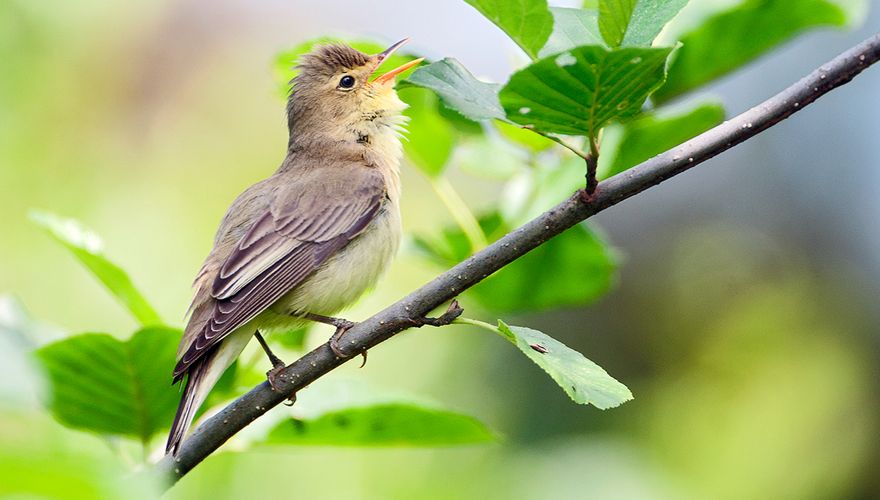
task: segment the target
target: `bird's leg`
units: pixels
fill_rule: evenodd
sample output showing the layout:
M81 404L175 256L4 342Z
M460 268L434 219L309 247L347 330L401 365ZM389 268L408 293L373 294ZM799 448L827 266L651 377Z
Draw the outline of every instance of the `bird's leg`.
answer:
M274 391L280 392L276 386L275 382L278 375L287 365L276 355L272 351L265 340L257 330L254 335L269 359L273 366L273 368L266 372L267 379ZM291 405L296 401L296 395L294 392L288 399Z
M351 356L342 352L340 348L339 341L346 332L356 324L346 319L326 316L312 313L304 313L301 317L314 321L334 326L336 330L329 340L329 344L331 349L336 356L340 358L346 358ZM365 350L362 354L363 358L362 367L366 364L367 355Z

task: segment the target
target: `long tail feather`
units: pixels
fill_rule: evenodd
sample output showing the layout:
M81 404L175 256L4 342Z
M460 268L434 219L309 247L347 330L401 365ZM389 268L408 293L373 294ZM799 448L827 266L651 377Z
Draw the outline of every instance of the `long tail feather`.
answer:
M182 441L191 425L196 412L205 400L213 387L225 371L233 362L245 347L252 336L251 334L242 332L231 335L192 365L187 372L184 390L169 435L166 447L166 454L176 455Z

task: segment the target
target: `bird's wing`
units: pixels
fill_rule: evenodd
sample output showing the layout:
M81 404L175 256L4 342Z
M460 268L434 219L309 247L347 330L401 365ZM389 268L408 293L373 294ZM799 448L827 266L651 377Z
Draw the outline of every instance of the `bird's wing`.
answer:
M194 337L175 368L174 377L178 380L196 360L230 333L252 319L298 285L332 255L364 230L378 213L386 195L384 179L379 172L371 168L347 168L345 173L305 175L296 183L283 187L269 209L261 215L233 249L220 268L213 283L211 294L215 301L211 316Z

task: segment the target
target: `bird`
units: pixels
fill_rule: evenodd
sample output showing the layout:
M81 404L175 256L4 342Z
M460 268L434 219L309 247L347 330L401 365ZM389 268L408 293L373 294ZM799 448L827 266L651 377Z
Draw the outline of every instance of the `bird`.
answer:
M353 302L376 282L396 254L401 239L400 186L401 135L408 119L402 114L406 107L394 89L395 76L419 64L423 59L414 59L375 78L380 65L408 41L406 37L378 54L368 55L345 44L322 44L299 59L287 104L289 139L285 157L275 174L247 188L232 203L218 227L213 246L193 284L194 293L172 376L173 384L184 381L181 399L167 439L166 454L176 455L196 413L213 386L253 337L261 344L273 366L266 375L274 390L274 376L285 365L267 346L263 334L294 329L311 320L336 326L330 345L339 357L338 340L355 323L331 316Z

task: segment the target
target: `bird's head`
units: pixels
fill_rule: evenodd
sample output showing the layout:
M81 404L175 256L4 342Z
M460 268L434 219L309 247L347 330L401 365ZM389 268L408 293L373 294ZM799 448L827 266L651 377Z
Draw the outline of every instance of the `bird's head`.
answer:
M419 64L423 59L416 59L391 70L379 76L375 76L380 66L400 47L409 40L405 38L376 55L367 55L347 45L337 44L320 46L300 59L288 104L288 121L292 145L296 142L314 139L339 140L357 139L358 135L384 131L395 132L402 122L401 113L407 106L398 98L393 88L396 75Z

